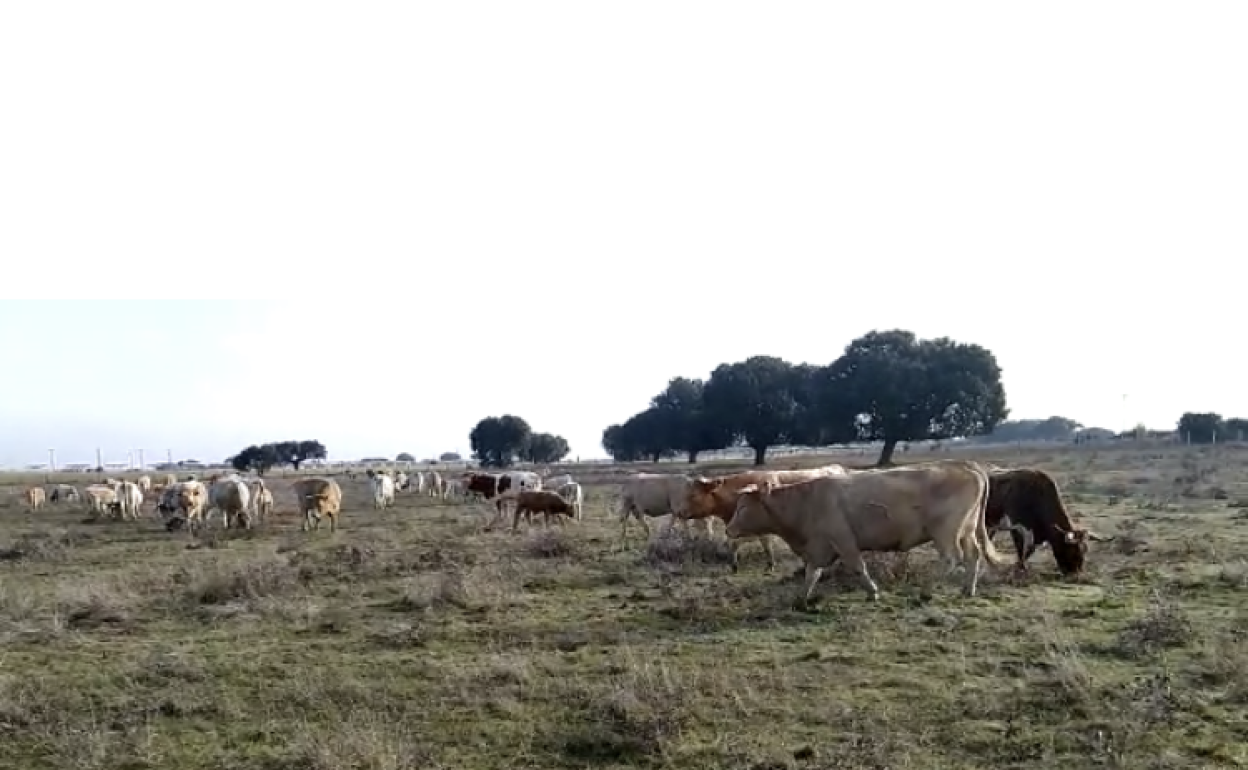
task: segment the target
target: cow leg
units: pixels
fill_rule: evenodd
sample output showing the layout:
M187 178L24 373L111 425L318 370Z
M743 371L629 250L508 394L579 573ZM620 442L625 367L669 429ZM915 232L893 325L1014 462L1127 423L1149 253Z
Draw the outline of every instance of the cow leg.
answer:
M1010 536L1016 551L1017 561L1016 569L1021 572L1028 572L1027 561L1028 557L1026 539L1024 535L1015 529L1010 529Z
M977 590L977 585L981 570L982 562L982 556L978 548L968 548L964 556L964 564L967 574L963 587L963 594L967 597L975 597Z
M843 559L848 567L859 573L870 600L876 603L879 599L879 590L878 586L871 577L865 561L861 553L855 548L848 553L842 554ZM810 574L808 567L807 574L808 581Z
M801 597L801 603L803 607L809 607L810 601L815 588L823 572L823 567L815 566L812 562L807 562L804 569L805 577L805 581L803 591Z

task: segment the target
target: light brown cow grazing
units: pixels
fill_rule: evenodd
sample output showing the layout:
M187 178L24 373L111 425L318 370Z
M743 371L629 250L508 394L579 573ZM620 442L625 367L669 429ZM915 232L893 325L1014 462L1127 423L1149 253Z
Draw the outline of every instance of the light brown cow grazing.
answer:
M32 487L25 490L24 496L31 510L36 511L43 507L46 501L46 494L44 489L40 487Z
M741 490L751 485L762 487L775 487L830 476L843 476L849 474L843 466L833 464L813 469L776 471L752 470L711 479L700 477L692 478L687 486L682 514L686 518L694 520L717 518L727 523L735 514L737 498ZM775 570L776 562L771 536L765 536L758 539L768 560L767 573ZM736 571L741 540L730 540L732 567Z
M204 525L204 511L208 502L208 490L202 482L195 480L190 480L176 483L166 489L166 496L171 498L174 512L179 515L186 525L189 533L194 536L199 528ZM165 524L169 526L168 519Z
M304 518L302 527L304 532L310 529L319 530L321 518L328 515L330 521L330 532L336 531L337 519L340 514L342 501L342 492L335 480L325 478L313 477L295 481L292 487Z
M879 589L870 576L862 557L864 551L903 552L932 541L942 557L954 567L960 559L968 572L962 593L975 596L982 558L997 566L1007 563L994 548L985 527L984 512L989 492L988 474L978 463L961 460L943 460L895 468L863 471L844 476L830 476L773 488L745 487L738 496L736 510L726 529L730 538L774 534L780 536L805 563L804 601L808 601L823 570L839 559L861 575L871 600L878 600Z
M116 491L112 487L101 485L90 485L84 488L84 499L89 510L94 514L120 513L120 507Z
M544 514L544 524L549 527L552 516L562 515L575 519L576 511L574 504L565 499L555 492L546 490L526 490L520 492L516 497L516 509L513 523L512 532L517 531L519 522L522 517L528 517L531 524L532 514Z

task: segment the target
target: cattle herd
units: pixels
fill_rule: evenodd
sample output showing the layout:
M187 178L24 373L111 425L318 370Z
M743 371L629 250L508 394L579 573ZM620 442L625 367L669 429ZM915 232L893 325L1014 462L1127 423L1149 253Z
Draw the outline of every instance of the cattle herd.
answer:
M1088 542L1113 539L1076 526L1067 513L1057 483L1043 470L1002 468L959 458L888 468L852 471L836 464L807 470L754 470L710 478L698 475L635 473L624 479L613 507L621 523L621 538L627 544L629 519L636 519L649 534L648 519L667 515L687 527L696 522L712 537L716 518L724 523L735 572L740 543L758 539L768 558L768 572L776 567L773 538L779 538L805 563L802 601L808 600L824 570L839 562L859 575L870 598L878 599L879 591L863 559L863 552L904 552L931 541L950 570L964 570L963 594L974 596L983 563L1004 564L991 539L996 532L1009 530L1022 569L1038 547L1048 544L1063 575L1078 575L1086 564ZM171 475L158 485L145 475L134 482L111 479L81 489L64 484L26 489L25 499L33 510L47 502L77 502L97 516L137 520L146 495L156 500L155 510L169 531L186 528L194 537L218 511L223 527L250 527L272 515L275 500L264 480L230 473L201 482L192 477L180 481ZM375 510L389 508L400 491L442 499L489 501L494 507L485 529L491 530L512 511L512 531L526 518L583 520L583 488L569 474L544 478L533 471L469 472L450 479L435 471L406 473L368 470L367 477ZM304 477L290 483L305 531L318 530L324 517L336 531L343 502L342 489L332 477Z

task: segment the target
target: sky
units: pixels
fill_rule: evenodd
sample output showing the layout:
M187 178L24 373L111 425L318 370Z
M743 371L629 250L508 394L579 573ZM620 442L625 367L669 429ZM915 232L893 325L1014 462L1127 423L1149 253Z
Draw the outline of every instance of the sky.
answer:
M2 3L0 11L0 252L5 280L0 285L0 466L42 462L54 447L60 463L117 460L142 447L148 457L219 459L252 442L318 437L336 458L468 450L468 431L483 416L512 413L568 439L576 456L602 456L601 430L641 410L672 376L706 376L717 364L762 354L824 365L867 330L895 328L982 344L998 356L1013 418L1067 416L1090 425L1171 427L1185 410L1248 416L1237 297L1248 267L1248 4L1240 2L854 3L629 2L128 2Z

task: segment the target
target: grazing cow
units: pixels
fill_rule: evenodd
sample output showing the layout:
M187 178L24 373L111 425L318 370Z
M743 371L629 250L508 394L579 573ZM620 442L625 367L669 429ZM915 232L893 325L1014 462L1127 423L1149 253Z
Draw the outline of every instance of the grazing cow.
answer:
M208 490L201 481L183 481L166 486L157 505L157 511L164 521L166 529L171 531L185 524L192 537L203 523L203 513L208 501Z
M986 529L983 515L989 492L988 474L978 463L961 460L943 460L895 468L864 471L844 476L825 476L785 486L747 486L738 495L735 513L725 530L730 538L771 534L780 536L805 563L805 586L801 597L808 602L823 569L840 560L860 574L871 600L878 600L879 589L870 576L861 553L865 551L905 552L931 540L942 557L954 567L960 558L968 571L962 593L975 596L982 558L997 566L1005 563L994 548Z
M254 515L257 522L265 521L272 514L274 507L274 497L262 479L253 479L249 485Z
M574 481L570 481L556 488L557 494L569 502L574 508L574 518L578 521L583 520L583 491L581 485Z
M105 514L119 511L117 492L110 486L92 484L86 487L84 493L88 509L94 514Z
M143 499L143 493L137 483L122 481L113 489L116 493L120 516L123 520L128 518L132 520L138 520Z
M536 473L529 471L511 471L500 474L497 480L495 500L496 516L486 525L486 529L490 529L496 523L500 521L505 514L504 504L510 501L515 501L521 492L542 490L542 480Z
M141 475L136 483L141 492L145 495L152 491L152 482L150 476L146 475Z
M213 481L208 490L208 504L203 517L206 526L213 510L221 512L223 527L229 529L232 521L236 525L246 529L251 529L251 492L246 483L236 476L226 476Z
M639 473L627 479L622 485L619 512L622 525L622 540L627 543L629 517L636 518L641 524L648 538L650 529L647 519L673 514L673 518L669 523L669 528L677 517L684 521L681 516L691 478L683 475Z
M442 498L445 492L444 485L444 481L440 473L436 471L429 471L426 479L428 496L435 498Z
M46 501L46 493L44 489L40 487L31 487L25 490L24 495L26 501L32 511L36 511L43 507Z
M513 523L512 532L516 532L521 518L527 517L531 520L533 514L544 514L544 524L549 527L551 517L557 515L563 515L571 518L575 518L575 509L571 503L556 493L548 490L524 490L515 495L516 509Z
M312 477L296 481L292 486L293 491L298 502L303 519L302 529L306 532L312 529L319 531L322 517L329 517L331 533L336 531L338 518L341 512L342 494L340 487L333 479Z
M395 481L386 472L376 473L370 469L367 473L372 491L373 507L378 510L393 506L395 501Z
M695 520L717 518L727 523L735 514L736 499L741 489L751 485L764 487L785 485L828 476L844 476L848 473L841 465L832 464L814 469L777 471L751 470L712 479L697 477L690 480L686 493L682 514L684 518ZM774 550L771 537L758 538L768 561L767 572L774 571L776 564ZM730 540L733 570L737 568L739 547L746 538Z
M62 501L67 502L81 502L81 495L77 488L71 485L65 484L57 484L53 488L49 498L50 502L57 503Z
M990 491L985 514L985 525L993 532L1008 528L1016 550L1018 570L1027 571L1027 562L1040 543L1048 543L1061 573L1070 576L1078 575L1085 566L1088 541L1113 541L1113 536L1103 536L1074 525L1065 509L1057 483L1047 472L1037 469L998 469L989 473Z

